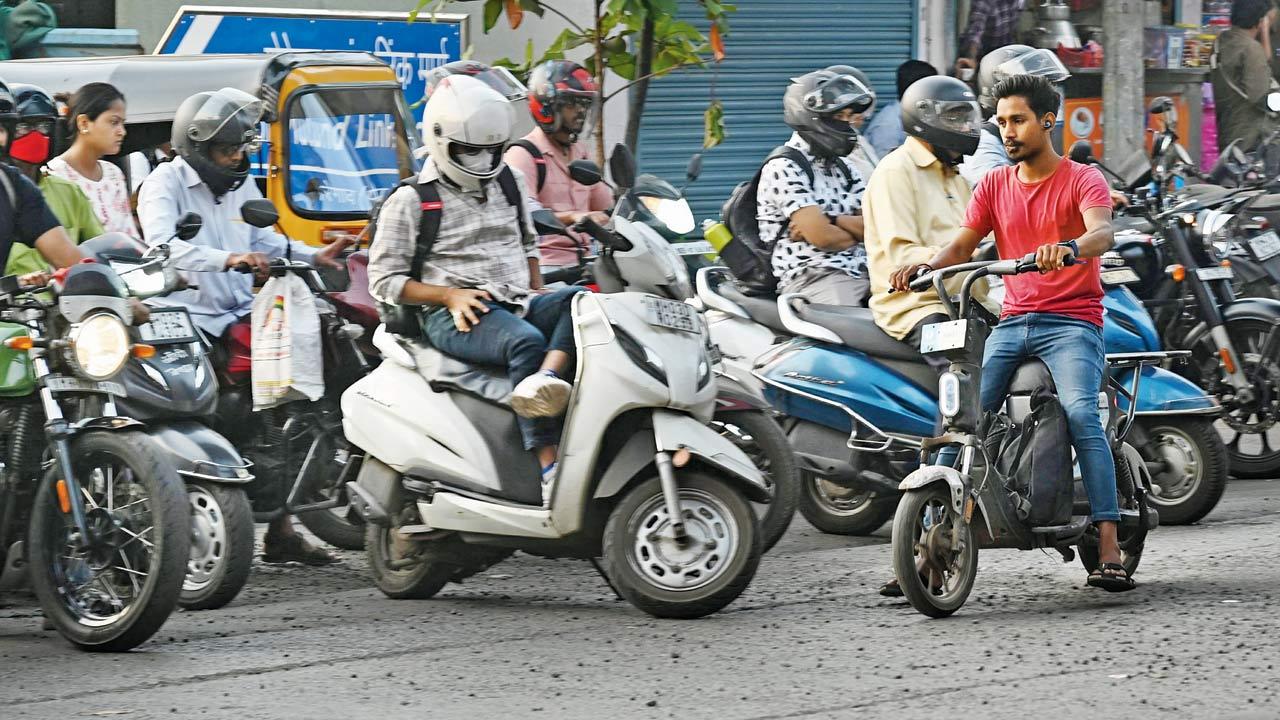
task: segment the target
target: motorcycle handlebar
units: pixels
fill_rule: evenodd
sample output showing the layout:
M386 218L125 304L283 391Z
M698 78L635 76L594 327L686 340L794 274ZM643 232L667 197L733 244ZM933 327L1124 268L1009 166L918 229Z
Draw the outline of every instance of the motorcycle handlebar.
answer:
M553 283L562 282L567 284L571 284L575 283L581 279L585 273L585 269L580 266L568 266L549 271L542 274L542 278L544 285Z
M1039 270L1035 253L1030 253L1017 260L984 261L965 263L936 270L923 272L908 284L911 290L918 292L924 291L942 279L963 272L979 272L983 275L1015 275ZM1076 264L1076 258L1069 253L1064 259L1064 267Z
M589 235L603 246L619 251L624 252L632 249L632 243L624 237L600 225L588 216L585 216L575 223L574 228Z

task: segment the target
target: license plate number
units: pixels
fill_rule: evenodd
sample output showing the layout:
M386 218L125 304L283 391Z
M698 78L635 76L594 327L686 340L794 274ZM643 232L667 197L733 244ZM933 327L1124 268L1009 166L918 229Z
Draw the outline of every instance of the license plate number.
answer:
M672 246L678 254L682 256L699 255L712 255L716 254L716 250L710 242L702 241L692 241L690 242L674 243Z
M1256 260L1260 262L1280 254L1280 238L1275 231L1268 231L1248 240L1248 245Z
M149 322L139 326L140 337L144 342L153 343L163 343L190 342L195 340L195 334L194 329L188 314L183 308L170 309L152 309Z
M967 320L957 320L928 325L923 328L920 348L922 353L932 353L962 348L966 347L967 331Z
M1234 277L1234 273L1232 269L1228 267L1210 267L1208 268L1197 268L1196 273L1200 280L1204 281L1225 280L1229 280Z
M51 376L45 378L44 383L49 390L57 392L82 392L105 393L123 397L127 395L125 389L120 383L108 381L92 381L79 378L62 376Z
M1124 267L1105 270L1101 271L1101 279L1104 284L1109 285L1121 285L1129 283L1138 282L1139 278L1135 271L1130 268Z
M695 309L684 303L653 297L645 297L644 302L647 321L652 325L696 334L699 330Z

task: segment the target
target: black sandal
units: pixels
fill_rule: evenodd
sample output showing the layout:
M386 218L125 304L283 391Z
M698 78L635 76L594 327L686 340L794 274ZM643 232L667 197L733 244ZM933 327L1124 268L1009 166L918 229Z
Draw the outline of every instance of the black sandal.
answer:
M1097 587L1109 592L1123 592L1135 589L1136 584L1122 564L1116 563L1103 563L1088 576L1087 585L1093 587Z
M905 597L897 578L895 578L882 585L878 591L881 596L894 598ZM927 577L921 572L920 578L923 583L932 585ZM931 587L931 591L935 595L941 595L941 588L935 587Z

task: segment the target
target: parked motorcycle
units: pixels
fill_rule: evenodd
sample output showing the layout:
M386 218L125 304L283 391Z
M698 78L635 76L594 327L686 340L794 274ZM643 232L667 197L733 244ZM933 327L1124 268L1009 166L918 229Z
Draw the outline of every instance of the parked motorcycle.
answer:
M204 338L193 323L186 309L181 307L151 307L149 321L131 330L137 339L157 348L153 356L131 358L118 379L127 393L116 401L121 414L147 424L145 432L166 450L186 485L191 517L191 550L179 604L189 610L220 608L235 598L249 577L254 551L254 517L245 489L254 479L250 467L228 440L208 425L217 403L217 383ZM80 244L81 252L116 271L134 298L142 299L163 296L183 284L169 260L168 244L151 247L123 233L107 233ZM179 221L175 237L188 241L198 233L202 223L198 215L188 214Z
M126 325L133 315L122 281L110 268L97 264L79 264L57 272L48 288L22 288L14 276L0 278L0 363L5 367L0 406L0 432L4 437L4 465L0 491L0 590L31 583L46 620L75 646L92 651L126 651L146 641L162 626L179 601L189 552L190 515L182 481L168 454L146 435L141 423L118 414L115 400L126 391L115 379L131 356L154 353L152 346L131 343Z
M1014 376L1004 412L985 415L980 408L981 357L989 326L970 297L974 282L989 275L1001 276L1038 271L1034 254L1021 259L968 263L930 272L912 283L912 289L923 290L932 285L943 299L952 321L927 326L921 350L948 358L951 368L937 381L945 432L920 444L921 467L903 479L900 487L905 493L894 517L892 536L894 572L905 597L919 613L944 618L962 607L975 583L979 548L1057 549L1068 562L1078 554L1089 573L1099 567L1098 540L1090 520L1088 502L1077 499L1063 524L1034 526L1021 502L1026 500L1011 481L1017 470L1019 450L1034 442L1021 436L1013 443L1003 441L1016 431L1032 437L1040 428L1024 423L1041 394L1055 392L1046 367L1038 359L1025 363ZM1100 407L1107 407L1104 419L1115 460L1117 493L1120 501L1119 539L1124 569L1131 578L1139 566L1147 533L1158 525L1159 515L1147 502L1151 484L1144 461L1124 439L1133 422L1133 408L1122 418L1115 399L1117 392L1136 396L1141 370L1128 390L1112 380L1106 393L1100 393ZM1176 353L1108 354L1109 365L1139 368L1165 361ZM941 281L961 271L971 273L961 288L958 306L949 299ZM942 448L958 448L960 465L929 464L931 453ZM1055 496L1068 488L1044 488Z

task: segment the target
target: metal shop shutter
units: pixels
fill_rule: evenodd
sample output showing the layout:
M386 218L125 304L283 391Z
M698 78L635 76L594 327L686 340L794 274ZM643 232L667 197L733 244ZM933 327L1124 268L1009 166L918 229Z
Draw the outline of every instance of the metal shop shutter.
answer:
M716 95L724 102L728 134L725 142L705 154L703 176L687 191L698 221L719 215L719 208L737 182L749 179L770 149L788 139L790 131L781 120L781 97L791 77L832 64L850 64L869 74L882 105L896 97L894 74L898 65L913 56L917 18L916 3L905 0L787 0L734 0L739 10L729 17L731 33L726 40L726 58L720 66ZM640 138L639 172L655 174L680 186L688 158L702 147L704 113L714 71L699 69L674 73L651 82ZM697 0L681 0L681 14L706 32L708 24Z

